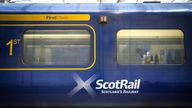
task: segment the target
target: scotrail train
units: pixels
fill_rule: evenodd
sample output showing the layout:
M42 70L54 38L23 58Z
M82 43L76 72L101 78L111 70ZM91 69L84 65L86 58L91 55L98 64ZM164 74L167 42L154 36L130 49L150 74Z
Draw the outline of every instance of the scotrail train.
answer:
M1 4L0 7L0 98L0 106L12 105L27 106L85 106L89 107L93 106L97 107L102 106L149 106L154 105L167 106L191 105L192 78L192 29L192 4L158 4L149 3L145 4ZM126 82L129 89L124 88Z

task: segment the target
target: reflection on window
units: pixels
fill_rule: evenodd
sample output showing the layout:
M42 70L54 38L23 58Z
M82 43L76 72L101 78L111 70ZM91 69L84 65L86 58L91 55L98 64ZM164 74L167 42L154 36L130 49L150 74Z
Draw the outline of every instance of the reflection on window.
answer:
M146 29L148 30L142 29L134 29L130 30L126 29L128 30L120 30L117 34L117 59L119 64L183 64L184 62L184 53L183 36L183 32L179 30L154 30Z
M25 64L41 64L50 65L48 64L57 65L87 65L90 61L90 33L86 30L29 30L25 32L24 37L23 59L23 60Z

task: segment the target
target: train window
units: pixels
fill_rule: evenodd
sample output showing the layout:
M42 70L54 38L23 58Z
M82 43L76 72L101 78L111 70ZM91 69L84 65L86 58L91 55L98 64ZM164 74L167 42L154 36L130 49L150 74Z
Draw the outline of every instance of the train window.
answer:
M122 30L119 30L117 34L117 59L118 63L123 65L124 64L183 64L184 62L184 44L183 39L184 35L182 31L177 29L172 29L168 30L162 29L135 29L126 29Z
M52 65L85 65L89 64L90 60L90 32L86 30L29 30L25 32L23 40L24 47L23 48L23 60L25 64L33 64Z

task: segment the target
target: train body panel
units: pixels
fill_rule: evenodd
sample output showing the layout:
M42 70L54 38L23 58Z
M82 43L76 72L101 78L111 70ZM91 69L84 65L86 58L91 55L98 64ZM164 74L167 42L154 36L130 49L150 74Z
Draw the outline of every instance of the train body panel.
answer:
M190 45L192 38L191 23L192 15L191 10L192 4L93 4L71 4L63 5L57 4L53 5L47 4L33 4L5 5L0 5L0 83L1 105L11 103L21 105L30 105L35 104L40 105L44 104L49 105L80 105L101 106L105 104L121 106L122 105L151 105L152 103L158 105L162 103L172 105L177 101L179 106L184 103L191 105L190 93L192 89L191 71L192 57L191 53L192 49ZM127 80L130 83L129 87L120 88L115 82ZM144 58L150 51L153 60L146 64ZM100 81L108 88L97 89L99 81ZM15 21L10 21L14 18L7 18L11 13L15 15ZM102 19L106 18L106 22L102 23ZM49 20L49 16L54 18ZM75 17L72 15L81 15ZM36 18L32 15L39 16ZM134 86L135 88L128 90Z

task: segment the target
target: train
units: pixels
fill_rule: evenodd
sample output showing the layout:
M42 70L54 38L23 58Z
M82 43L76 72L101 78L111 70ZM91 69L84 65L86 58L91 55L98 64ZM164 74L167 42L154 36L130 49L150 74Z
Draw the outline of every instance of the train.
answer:
M192 77L192 47L190 46L192 39L192 4L179 3L175 4L146 3L140 4L104 4L99 4L0 4L0 106L4 107L9 106L21 106L48 107L52 106L71 107L121 107L180 106L191 106Z

